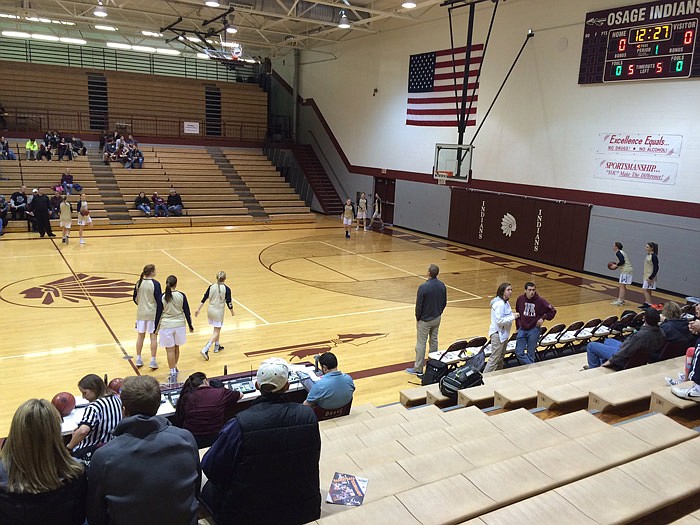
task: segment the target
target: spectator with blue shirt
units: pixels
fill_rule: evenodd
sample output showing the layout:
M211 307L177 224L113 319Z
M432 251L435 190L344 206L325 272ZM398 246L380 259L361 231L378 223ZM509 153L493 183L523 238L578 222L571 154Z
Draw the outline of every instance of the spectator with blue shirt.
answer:
M350 376L339 371L337 358L332 352L328 352L321 355L318 360L323 376L319 381L314 384L310 391L304 404L311 407L318 406L324 409L336 409L344 406L351 402L355 388L354 382Z

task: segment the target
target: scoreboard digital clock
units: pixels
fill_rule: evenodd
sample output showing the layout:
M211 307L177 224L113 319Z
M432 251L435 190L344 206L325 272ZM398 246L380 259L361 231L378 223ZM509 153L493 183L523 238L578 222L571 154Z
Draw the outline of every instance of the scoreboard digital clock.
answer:
M700 76L700 56L696 57L700 50L697 45L697 33L700 16L700 0L679 0L674 1L661 1L590 13L586 14L586 19L579 74L579 84L692 77Z

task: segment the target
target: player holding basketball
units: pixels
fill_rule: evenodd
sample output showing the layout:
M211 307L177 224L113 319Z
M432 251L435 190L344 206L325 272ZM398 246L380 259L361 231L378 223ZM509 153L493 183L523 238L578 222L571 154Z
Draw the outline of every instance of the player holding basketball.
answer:
M157 345L157 333L156 328L159 323L163 308L161 300L162 293L160 283L155 280L156 270L155 265L149 264L144 267L139 280L134 287L133 300L137 305L137 312L136 329L137 333L136 350L137 354L135 362L137 367L143 366L142 355L142 349L146 333L149 333L151 355L150 368L155 370L159 367L156 361Z
M79 244L85 244L85 241L83 237L83 227L92 225L92 220L89 214L89 207L87 202L85 193L81 193L78 201L76 205L78 216L77 223L79 227Z
M610 269L620 269L619 284L619 292L618 299L611 302L612 305L621 306L625 304L626 285L632 284L633 276L633 268L631 263L625 252L622 250L623 246L621 242L614 242L614 251L618 261Z
M226 275L225 271L219 271L216 277L216 282L207 289L198 308L195 313L196 318L205 303L209 299L209 305L207 310L208 322L213 328L213 334L207 343L201 351L201 353L205 360L209 360L209 350L212 344L214 345L214 352L217 353L224 348L219 343L220 333L224 318L224 305L227 306L232 316L235 316L232 300L231 291L229 287L225 285Z
M186 341L186 334L185 325L188 325L191 334L194 330L191 319L189 306L186 295L177 289L177 276L169 275L166 280L166 289L162 297L163 311L158 328L160 335L160 345L166 348L168 364L170 371L169 380L171 384L177 382L178 371L177 366L179 360L180 348Z

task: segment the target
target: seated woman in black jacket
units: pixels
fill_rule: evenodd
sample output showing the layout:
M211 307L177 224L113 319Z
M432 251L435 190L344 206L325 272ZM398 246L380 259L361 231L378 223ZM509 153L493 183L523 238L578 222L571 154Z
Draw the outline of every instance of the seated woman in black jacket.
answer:
M61 416L52 404L42 399L32 399L22 404L15 413L4 448L0 452L0 524L25 525L47 524L58 525L83 525L85 518L85 505L86 483L85 470L82 464L70 456L61 436Z

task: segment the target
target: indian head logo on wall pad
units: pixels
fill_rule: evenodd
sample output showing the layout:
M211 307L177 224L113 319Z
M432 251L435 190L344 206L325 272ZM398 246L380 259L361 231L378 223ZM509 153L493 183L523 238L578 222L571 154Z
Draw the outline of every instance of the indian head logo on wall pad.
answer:
M506 213L501 220L501 230L506 237L511 237L513 232L515 232L517 228L517 222L514 216L510 213Z

